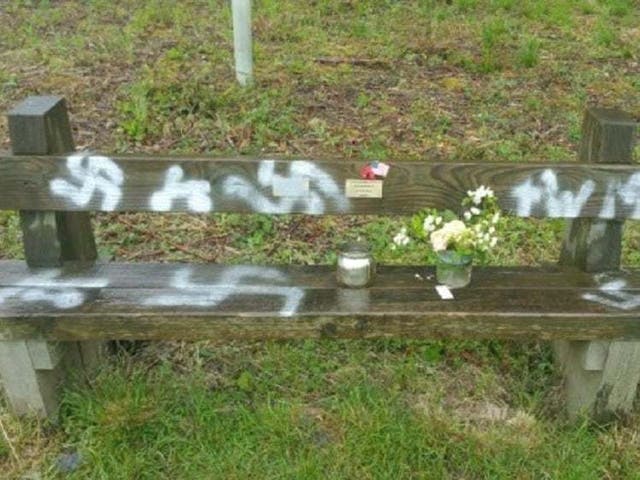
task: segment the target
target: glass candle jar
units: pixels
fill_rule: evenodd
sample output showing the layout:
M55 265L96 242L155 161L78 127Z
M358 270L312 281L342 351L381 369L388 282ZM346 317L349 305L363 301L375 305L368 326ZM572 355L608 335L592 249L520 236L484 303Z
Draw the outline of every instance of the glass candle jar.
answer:
M340 250L338 255L337 272L337 280L340 286L352 288L360 288L365 287L371 284L375 275L375 261L367 245L363 243L351 243L343 246Z

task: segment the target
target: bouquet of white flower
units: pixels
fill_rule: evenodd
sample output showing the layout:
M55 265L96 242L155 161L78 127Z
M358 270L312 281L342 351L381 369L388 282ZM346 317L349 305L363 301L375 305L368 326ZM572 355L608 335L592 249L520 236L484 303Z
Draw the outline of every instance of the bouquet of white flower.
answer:
M470 277L466 279L466 283L462 281L446 280L447 267L467 267L469 276L473 258L480 259L499 242L498 232L501 215L494 192L485 186L481 186L475 190L467 192L467 196L462 200L462 213L460 217L450 210L440 211L433 209L425 209L412 217L410 235L404 227L393 239L394 244L392 248L409 245L411 237L427 242L438 257L438 280L451 286L458 287L468 283Z

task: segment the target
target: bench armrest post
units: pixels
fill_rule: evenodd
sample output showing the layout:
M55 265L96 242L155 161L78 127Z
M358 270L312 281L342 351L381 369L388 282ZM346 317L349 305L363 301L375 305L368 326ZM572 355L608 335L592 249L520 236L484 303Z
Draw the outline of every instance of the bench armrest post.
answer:
M9 402L16 414L34 413L39 416L55 418L58 405L57 389L64 379L66 369L82 367L86 363L85 359L94 359L103 348L101 342L48 342L35 338L30 340L0 341L0 375ZM31 267L57 268L65 261L93 262L98 257L89 214L85 212L32 211L20 211L20 215L26 263ZM9 128L12 150L15 155L52 155L72 152L75 148L64 99L56 96L34 96L26 99L8 113Z
M557 361L564 372L568 411L571 416L584 411L591 414L596 420L607 420L617 413L631 410L640 376L640 342L605 342L555 341L554 345ZM587 272L598 272L615 271L619 269L622 246L623 221L592 218L578 218L568 222L560 258L560 265L571 266ZM631 164L637 126L633 118L625 112L613 109L591 108L585 112L582 128L582 138L579 151L579 161L586 163Z
M620 263L623 221L613 220L602 220L590 218L579 218L568 222L567 231L560 258L560 264L568 266L573 266L588 272L598 272L618 270ZM586 110L582 126L582 138L579 151L579 162L586 163L631 164L636 128L636 124L631 116L619 110L595 108Z
M81 261L92 262L98 257L88 212L20 211L26 261L30 267L52 267L61 265L63 261ZM69 153L75 150L65 102L64 98L53 96L34 96L26 99L8 113L8 120L12 151L15 155L48 155Z

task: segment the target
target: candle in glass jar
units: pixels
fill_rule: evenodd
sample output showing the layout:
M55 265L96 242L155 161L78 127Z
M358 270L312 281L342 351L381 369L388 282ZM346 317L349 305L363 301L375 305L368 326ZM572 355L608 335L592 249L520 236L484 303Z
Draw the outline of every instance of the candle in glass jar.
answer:
M338 283L342 286L353 288L360 288L369 285L373 280L375 273L375 261L366 244L358 243L346 244L340 251L338 256L337 275Z

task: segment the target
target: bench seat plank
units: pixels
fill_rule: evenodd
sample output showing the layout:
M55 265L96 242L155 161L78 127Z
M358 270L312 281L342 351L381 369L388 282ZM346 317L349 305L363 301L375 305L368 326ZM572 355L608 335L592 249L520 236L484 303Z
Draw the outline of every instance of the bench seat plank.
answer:
M640 279L637 270L607 275L594 275L555 268L476 268L471 286L454 292L455 300L441 300L434 288L433 270L422 267L382 267L373 287L359 290L337 288L333 267L323 266L295 266L279 267L243 265L105 264L85 268L70 264L61 269L28 269L22 262L2 261L0 265L0 339L44 338L54 340L120 339L244 340L335 337L344 338L374 338L397 337L417 338L450 337L544 339L640 339Z
M187 269L193 283L207 283L215 279L219 283L224 272L236 268L259 273L278 271L280 276L277 284L307 288L336 288L335 267L330 265L276 265L272 266L189 263L140 263L100 262L93 264L66 262L63 267L52 269L31 269L22 261L0 260L0 287L11 286L24 282L31 285L43 284L49 286L47 278L54 278L62 284L82 285L86 281L99 279L113 288L166 288L177 272ZM614 280L625 281L624 290L640 290L640 269L626 269L609 274L591 274L575 269L550 264L541 267L519 266L474 268L471 287L475 289L532 288L573 289L579 288L594 289ZM434 266L400 266L382 265L377 267L377 275L372 288L401 288L421 286L424 281L433 280L435 273ZM243 284L264 284L259 275L252 277L248 275L243 278Z

